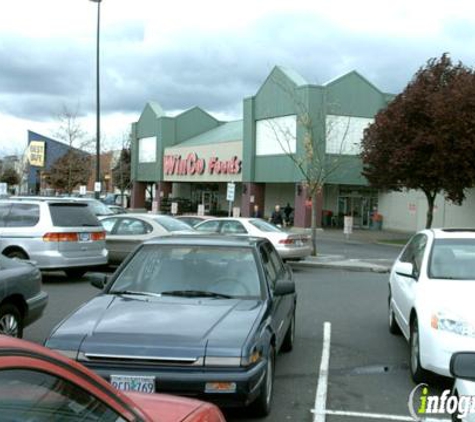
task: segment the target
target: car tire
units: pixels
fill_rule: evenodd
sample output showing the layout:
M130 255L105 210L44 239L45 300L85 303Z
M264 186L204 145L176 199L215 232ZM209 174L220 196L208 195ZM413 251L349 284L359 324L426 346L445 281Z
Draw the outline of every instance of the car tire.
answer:
M7 303L0 306L0 334L11 336L11 337L22 338L23 334L23 319L21 314L19 310L14 304Z
M399 326L396 321L394 312L392 308L392 298L391 293L389 293L388 302L388 320L389 332L394 335L400 335L401 331Z
M417 317L413 317L410 328L410 370L411 376L414 382L418 384L427 381L429 378L430 373L421 366L420 359L420 343L418 321Z
M264 379L264 383L262 387L259 395L253 403L251 409L254 416L261 417L265 417L269 415L271 410L274 386L275 355L275 349L270 345L267 361L266 373Z
M286 353L292 351L294 345L295 337L295 311L294 311L288 328L286 333L281 347L281 351Z
M71 278L80 278L84 276L84 275L87 271L87 269L83 268L72 268L64 270L67 276Z
M4 254L6 256L9 258L16 258L22 260L27 260L28 258L28 257L24 251L17 249L13 249L15 250L11 250Z

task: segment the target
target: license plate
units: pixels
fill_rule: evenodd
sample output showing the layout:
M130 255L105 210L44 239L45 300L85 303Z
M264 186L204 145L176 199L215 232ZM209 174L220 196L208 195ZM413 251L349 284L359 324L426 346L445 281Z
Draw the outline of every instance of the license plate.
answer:
M90 233L79 233L79 241L83 242L90 241Z
M302 240L298 240L295 242L296 246L303 246L303 241Z
M112 386L119 390L124 391L132 391L146 393L151 394L155 392L155 376L139 376L117 375L111 375L111 379L110 382Z

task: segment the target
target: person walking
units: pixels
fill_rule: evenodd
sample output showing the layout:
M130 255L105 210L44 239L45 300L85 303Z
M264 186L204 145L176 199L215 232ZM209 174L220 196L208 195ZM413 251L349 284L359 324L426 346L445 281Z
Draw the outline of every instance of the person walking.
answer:
M275 208L271 215L271 216L269 221L274 225L282 227L284 223L283 217L282 214L280 207L280 205L275 205Z
M255 218L262 218L262 214L260 210L258 205L256 204L255 203L253 210L252 217Z

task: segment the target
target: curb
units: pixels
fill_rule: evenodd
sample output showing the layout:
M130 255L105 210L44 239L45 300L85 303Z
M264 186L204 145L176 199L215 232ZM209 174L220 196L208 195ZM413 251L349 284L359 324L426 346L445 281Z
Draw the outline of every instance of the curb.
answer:
M303 261L298 261L294 262L289 262L292 266L315 267L331 269L337 269L356 272L366 272L381 273L381 274L390 272L390 268L382 266L375 265L371 266L357 265L347 265L343 263L323 263Z

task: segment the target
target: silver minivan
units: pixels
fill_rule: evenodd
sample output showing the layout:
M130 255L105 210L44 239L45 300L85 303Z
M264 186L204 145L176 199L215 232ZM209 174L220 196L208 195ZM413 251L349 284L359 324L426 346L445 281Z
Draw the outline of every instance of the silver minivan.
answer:
M48 198L26 199L15 199L11 198L0 200L0 253L12 257L34 261L41 270L64 270L69 277L80 277L90 269L107 264L108 254L105 245L105 232L100 222L90 211L87 204L65 200Z

